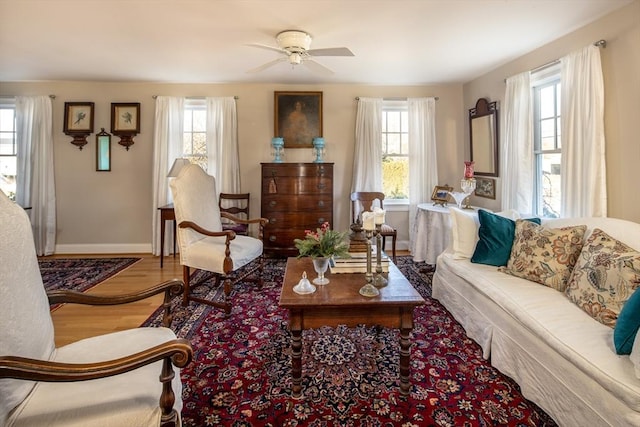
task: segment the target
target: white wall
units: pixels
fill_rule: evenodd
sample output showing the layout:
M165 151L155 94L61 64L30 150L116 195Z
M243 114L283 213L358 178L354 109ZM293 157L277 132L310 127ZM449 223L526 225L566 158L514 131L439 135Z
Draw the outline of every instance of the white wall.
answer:
M323 91L323 133L327 145L325 161L334 163L334 228L347 230L349 225L349 197L353 162L354 130L357 96L396 97L437 96L437 132L441 181L451 183L458 179L462 169L462 135L463 129L462 86L458 84L418 87L333 85L304 86L286 85L215 85L126 83L106 82L14 82L0 84L0 95L31 95L54 94L54 146L58 223L57 253L73 253L150 251L152 215L157 215L156 207L152 206L152 143L155 100L152 95L191 96L237 96L241 178L242 191L251 192L252 217L260 215L260 163L272 161L270 142L273 135L274 91ZM70 143L71 138L62 133L64 102L89 101L95 103L95 131L99 133L101 126L110 131L110 102L141 102L141 133L134 138L135 144L127 151L117 144L118 138L112 136L112 171L108 172L95 172L95 133L88 138L90 142L81 151ZM408 234L408 212L391 212L388 221L399 229L399 240L406 246ZM285 162L313 161L312 149L288 149L285 153Z
M504 101L505 78L540 66L602 39L607 40L607 47L601 50L605 90L605 123L608 206L608 216L640 222L640 198L631 195L636 191L630 190L637 180L640 157L640 141L638 137L638 125L640 121L640 0L638 0L613 13L513 61L464 85L464 105L465 111L475 106L477 99L483 97L500 104ZM497 200L475 198L473 203L500 211L500 199L501 179L497 179ZM469 151L468 123L465 122L464 148L467 158Z

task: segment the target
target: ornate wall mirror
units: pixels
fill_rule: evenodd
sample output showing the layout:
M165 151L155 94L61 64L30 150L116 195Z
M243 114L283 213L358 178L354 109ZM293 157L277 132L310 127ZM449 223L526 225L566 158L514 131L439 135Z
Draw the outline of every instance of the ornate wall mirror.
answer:
M474 174L482 176L498 176L498 113L496 102L489 102L484 98L479 98L475 107L469 110L470 142L470 151L471 159L474 163Z

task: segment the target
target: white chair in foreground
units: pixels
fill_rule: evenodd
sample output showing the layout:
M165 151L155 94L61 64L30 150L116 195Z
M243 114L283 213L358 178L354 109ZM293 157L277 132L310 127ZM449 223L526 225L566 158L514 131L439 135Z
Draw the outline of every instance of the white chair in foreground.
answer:
M258 276L255 280L261 287L263 266L263 229L268 220L263 218L244 220L225 213L221 214L217 198L215 179L209 175L198 165L190 164L183 167L176 178L171 181L170 186L174 202L175 215L178 226L178 239L180 251L180 262L183 267L183 278L185 285L183 305L187 305L189 300L195 301L223 308L228 315L231 310L231 304L228 298L231 290L233 274L243 267L259 257ZM222 297L215 295L216 300L205 299L191 295L191 268L215 273L218 281L222 280L224 284ZM258 224L259 232L258 238L236 234L233 230L222 230L221 215L239 224Z
M57 348L54 342L54 331L49 304L69 302L96 305L111 305L131 302L164 292L165 324L171 323L169 309L172 296L182 291L182 281L172 280L140 293L117 296L103 297L68 291L45 292L35 250L30 221L22 208L11 201L0 191L0 332L0 426L83 426L179 426L182 406L180 372L173 366L184 367L192 360L191 345L166 327L133 329L90 338Z

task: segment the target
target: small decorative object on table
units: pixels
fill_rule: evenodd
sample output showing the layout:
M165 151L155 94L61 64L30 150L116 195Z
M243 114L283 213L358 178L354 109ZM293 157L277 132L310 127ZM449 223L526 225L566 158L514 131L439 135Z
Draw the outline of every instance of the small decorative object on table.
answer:
M449 192L453 191L453 187L448 186L448 183L443 186L435 186L431 198L434 206L437 205L446 206L448 199Z
M308 294L312 293L316 291L316 287L312 284L309 281L307 277L306 271L304 271L301 279L297 285L293 287L293 291L301 295Z
M313 138L313 149L316 157L314 161L314 163L323 163L324 161L323 159L325 143L324 138L320 137L317 137Z
M349 257L349 243L347 239L348 232L340 232L330 229L330 224L325 222L315 231L305 230L305 239L294 239L295 247L300 251L298 257L312 257L314 268L318 274L317 278L312 281L316 284L321 285L329 284L329 280L323 276L329 264L329 260L332 256Z
M276 163L282 163L283 161L282 157L281 157L284 151L284 142L283 138L279 137L274 137L273 139L272 137L271 146L272 144L274 158L273 162Z
M449 191L449 194L453 197L457 204L459 209L471 209L471 206L469 204L469 195L473 193L476 188L476 181L474 177L473 178L474 172L473 167L474 161L465 161L464 177L461 181L461 186L462 192L453 192Z

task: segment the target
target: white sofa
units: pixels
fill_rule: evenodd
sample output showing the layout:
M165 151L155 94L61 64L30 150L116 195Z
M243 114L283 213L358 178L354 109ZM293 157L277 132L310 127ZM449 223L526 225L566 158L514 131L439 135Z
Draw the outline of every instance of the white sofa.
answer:
M439 300L482 348L484 357L494 366L519 384L525 397L539 405L562 426L640 426L640 381L631 359L638 357L640 337L636 340L631 356L621 356L616 354L613 342L613 329L595 320L567 298L565 294L549 287L499 271L495 266L473 263L457 245L468 246L478 238L453 223L452 246L439 256L433 280L433 297ZM542 225L554 228L580 224L587 225L586 240L594 228L599 228L636 250L640 250L640 224L612 218L544 219Z

